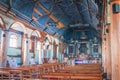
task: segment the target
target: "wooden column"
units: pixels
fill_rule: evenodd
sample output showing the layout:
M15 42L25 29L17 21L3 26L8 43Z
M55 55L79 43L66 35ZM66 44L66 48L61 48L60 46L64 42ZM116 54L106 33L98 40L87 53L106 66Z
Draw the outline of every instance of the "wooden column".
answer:
M25 34L22 34L22 38L21 45L22 48L21 53L21 64L24 65L25 65L25 62L24 57L25 59L24 52L24 44Z
M53 57L56 58L57 58L57 55L56 57L57 53L56 43L54 41L53 46Z
M9 43L8 33L9 31L8 30L4 30L4 33L2 37L3 37L2 44L2 66L5 67L6 65L7 58L7 54Z
M105 74L107 70L106 67L107 69L106 62L106 37L103 33L102 40L102 66L104 70Z
M2 34L2 29L0 25L0 54L1 52L0 57L0 66L2 66L2 50L3 52L2 47L2 36L1 38Z
M120 80L120 12L118 13L113 13L112 9L114 8L112 7L114 3L115 4L119 4L120 7L120 0L112 0L110 6L111 4L111 25L110 30L111 30L110 34L111 44L111 52L112 66L112 80Z
M106 27L107 31L106 32L106 57L107 61L106 59L107 69L106 67L107 71L107 79L111 79L111 51L110 47L111 49L110 40L110 26L108 24Z
M59 55L60 59L60 62L62 62L62 45L63 44L59 43L59 49L60 57Z
M35 59L36 56L36 52L37 40L35 36L34 45L34 54L33 55Z
M41 50L42 58L41 56L42 60L42 63L44 63L44 56L45 58L44 53L44 49L45 51L44 46L44 42L42 42L41 45Z
M26 57L25 55L26 59L25 60L26 64L24 65L28 65L29 63L29 57L28 59L29 51L29 41L30 37L29 39L26 33L26 40L25 44L26 42L25 48L26 46L25 50L26 48Z

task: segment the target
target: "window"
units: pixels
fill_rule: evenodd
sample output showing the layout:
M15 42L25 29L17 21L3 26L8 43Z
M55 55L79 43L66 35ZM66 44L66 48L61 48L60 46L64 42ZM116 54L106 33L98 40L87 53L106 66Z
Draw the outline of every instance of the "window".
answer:
M37 50L40 50L41 46L40 42L37 42Z
M17 49L17 40L18 40L16 35L11 35L10 38L10 47L16 47Z
M30 45L30 52L34 52L35 46L35 37L33 36L31 36Z

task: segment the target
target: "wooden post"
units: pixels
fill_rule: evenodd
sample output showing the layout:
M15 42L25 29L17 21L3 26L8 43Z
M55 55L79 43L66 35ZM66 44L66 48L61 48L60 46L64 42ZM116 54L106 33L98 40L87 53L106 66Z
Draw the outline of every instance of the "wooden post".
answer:
M111 52L112 66L112 80L120 80L120 12L116 13L113 13L113 3L114 4L118 4L120 6L120 0L112 0L110 5L111 9L110 8L111 12L111 25L110 30L111 30L110 34L111 46ZM115 7L114 8L116 8L116 9L120 7ZM118 9L119 11L120 9Z
M25 65L24 57L25 59L24 54L24 41L25 35L24 34L20 35L22 36L21 47L22 45L21 56L21 64L24 65Z
M106 55L107 53L106 57L107 61L106 59L107 69L106 67L107 71L107 79L111 79L111 51L110 47L111 49L110 40L110 26L109 25L105 27L107 27L106 30L107 28L106 37Z
M28 37L29 36L26 36L25 45L26 43L25 48L26 53L25 51L26 54L25 57L24 61L25 59L25 64L23 65L28 65L29 63L28 55L29 51L29 47L28 40L29 42Z
M59 51L60 57L59 55L60 59L61 64L62 62L62 45L63 44L59 43Z
M57 58L56 54L58 54L56 52L57 48L56 47L56 43L54 41L53 46L53 57L56 58Z
M104 70L105 74L106 72L106 39L105 41L106 38L104 34L103 33L102 40L102 66Z
M2 37L0 37L0 52L1 53L0 56L0 66L2 66L2 52L3 54L2 45ZM0 24L0 36L2 35L2 29Z
M34 53L33 54L35 59L36 55L36 52L37 40L35 36L34 45Z
M2 43L2 66L5 67L6 65L7 57L7 53L9 44L8 33L9 31L8 30L4 30L3 38Z

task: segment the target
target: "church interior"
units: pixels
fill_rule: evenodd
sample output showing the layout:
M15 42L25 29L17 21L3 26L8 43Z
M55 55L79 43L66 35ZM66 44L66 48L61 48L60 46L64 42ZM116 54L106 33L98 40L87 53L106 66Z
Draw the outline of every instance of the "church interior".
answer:
M0 80L120 80L120 55L119 51L120 41L120 21L119 23L120 15L120 0L0 0Z

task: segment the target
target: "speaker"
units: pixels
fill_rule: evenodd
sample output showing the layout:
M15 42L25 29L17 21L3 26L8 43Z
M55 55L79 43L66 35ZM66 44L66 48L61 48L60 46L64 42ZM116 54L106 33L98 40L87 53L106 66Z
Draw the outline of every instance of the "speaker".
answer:
M112 8L113 13L119 13L120 11L120 5L118 4L114 4L113 3Z

